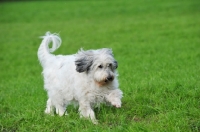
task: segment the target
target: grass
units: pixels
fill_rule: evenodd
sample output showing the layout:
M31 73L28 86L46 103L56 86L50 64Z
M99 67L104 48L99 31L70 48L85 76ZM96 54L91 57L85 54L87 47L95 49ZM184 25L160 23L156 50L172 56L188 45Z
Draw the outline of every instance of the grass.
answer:
M200 1L196 0L175 0L161 1L157 0L147 1L143 0L139 1L131 1L38 1L16 2L1 2L0 5L0 131L41 131L76 132L74 131L91 132L116 132L120 131L127 132L133 131L138 132L149 132L153 131L158 132L196 132L200 131L200 47L200 32L199 28L200 18L199 14L200 10ZM118 71L119 75L120 88L124 93L123 104L121 109L116 109L102 105L101 109L95 109L96 115L99 121L99 125L94 125L89 121L84 119L80 119L77 108L70 107L68 110L69 115L62 117L45 115L44 112L47 96L43 88L43 80L41 74L42 69L38 61L36 53L41 41L38 36L44 35L45 31L59 32L63 42L62 46L54 54L72 54L82 47L85 49L96 49L104 47L112 48L119 65Z

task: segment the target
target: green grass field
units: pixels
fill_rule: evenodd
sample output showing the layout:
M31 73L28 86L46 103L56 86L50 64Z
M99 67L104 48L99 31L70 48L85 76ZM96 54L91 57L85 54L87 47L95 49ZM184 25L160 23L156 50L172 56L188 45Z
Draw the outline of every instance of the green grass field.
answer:
M200 0L169 0L165 1L157 0L142 0L112 1L90 1L53 1L1 2L0 5L0 131L4 132L27 131L50 132L154 132L200 132ZM41 42L40 36L44 35L46 31L56 32L59 33L63 41L62 45L54 54L70 54L75 53L82 47L85 49L96 49L105 47L112 48L119 65L118 71L119 75L120 88L124 93L122 108L118 109L102 105L99 109L95 109L96 116L99 121L99 125L94 125L88 120L79 118L78 108L69 107L68 111L69 115L62 117L45 115L44 110L46 105L47 95L43 87L42 69L37 58L37 50Z

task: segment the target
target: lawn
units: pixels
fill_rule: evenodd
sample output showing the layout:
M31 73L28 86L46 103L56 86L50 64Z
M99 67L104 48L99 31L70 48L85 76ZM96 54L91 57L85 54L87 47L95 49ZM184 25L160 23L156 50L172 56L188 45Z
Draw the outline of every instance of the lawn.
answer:
M155 0L137 0L115 1L92 1L33 1L11 2L0 2L0 131L6 132L11 131L65 132L141 132L196 132L200 131L200 0L169 0L165 1ZM37 58L37 51L41 41L40 36L44 35L46 31L59 33L63 42L61 46L54 54L72 54L77 52L79 48L90 49L96 49L105 47L112 48L116 59L119 65L118 69L119 75L120 89L124 92L124 96L122 100L122 107L118 109L108 106L103 105L99 108L95 109L96 116L99 121L99 125L94 125L88 120L79 118L78 109L70 106L68 110L69 115L63 117L55 116L51 116L44 114L47 97L46 91L43 88L43 78L41 74L42 69Z

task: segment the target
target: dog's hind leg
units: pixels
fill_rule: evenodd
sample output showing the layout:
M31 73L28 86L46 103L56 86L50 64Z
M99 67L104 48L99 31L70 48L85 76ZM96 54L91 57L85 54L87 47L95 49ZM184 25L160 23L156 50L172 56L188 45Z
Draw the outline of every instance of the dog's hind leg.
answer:
M58 116L63 116L64 114L67 115L67 112L64 111L66 111L66 107L62 105L59 104L53 105L52 100L49 98L47 101L47 105L45 111L46 114L52 114L53 115L55 111L56 113L56 114L60 115Z
M91 107L89 103L83 102L78 104L81 105L79 107L80 117L90 118L94 124L98 124L98 122L95 117L95 114Z
M56 114L58 114L60 116L67 115L67 113L66 111L65 113L66 109L65 107L61 105L57 105L56 108Z
M54 114L54 110L55 108L52 104L52 102L50 98L47 100L47 103L45 111L46 114Z

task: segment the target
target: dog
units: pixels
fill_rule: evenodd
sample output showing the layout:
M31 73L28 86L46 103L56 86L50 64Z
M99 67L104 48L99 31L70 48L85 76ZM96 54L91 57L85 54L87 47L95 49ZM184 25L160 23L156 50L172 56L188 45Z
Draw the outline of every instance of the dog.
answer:
M95 106L98 106L102 103L108 103L115 107L120 108L121 106L121 99L124 93L119 89L119 85L117 77L118 75L117 70L118 64L114 57L111 49L105 48L94 50L86 50L80 49L76 54L68 55L56 55L50 54L60 47L62 41L58 34L52 34L48 32L42 37L43 39L37 53L39 60L43 68L44 85L44 89L47 91L48 97L45 113L50 114L56 112L59 116L67 115L66 107L70 104L75 102L79 105L79 109L80 117L90 118L94 124L97 124L98 122L95 116L94 110L93 110ZM49 44L53 44L51 48L49 48Z

